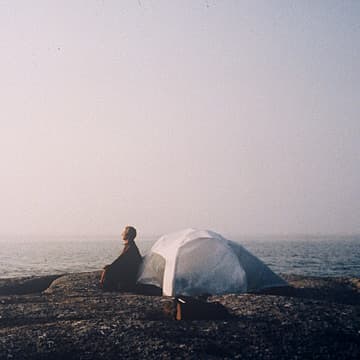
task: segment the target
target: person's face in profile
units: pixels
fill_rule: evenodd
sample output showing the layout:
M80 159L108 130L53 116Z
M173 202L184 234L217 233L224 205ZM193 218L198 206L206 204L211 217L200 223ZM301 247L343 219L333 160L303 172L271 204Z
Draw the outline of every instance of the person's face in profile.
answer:
M124 243L127 243L126 234L126 229L124 229L121 234L121 238L123 239Z
M126 227L122 232L121 234L124 244L127 244L128 243L127 234Z

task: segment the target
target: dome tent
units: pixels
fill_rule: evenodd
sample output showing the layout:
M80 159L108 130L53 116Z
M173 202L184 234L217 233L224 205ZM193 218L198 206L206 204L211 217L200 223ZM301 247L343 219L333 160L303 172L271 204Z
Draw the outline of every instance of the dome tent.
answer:
M286 282L269 269L264 263L239 244L224 238L215 232L204 230L187 229L182 231L165 235L158 239L144 259L138 281L139 283L158 286L163 289L163 295L169 296L182 295L216 294L235 293L243 293L249 291L256 291L281 286L287 286Z

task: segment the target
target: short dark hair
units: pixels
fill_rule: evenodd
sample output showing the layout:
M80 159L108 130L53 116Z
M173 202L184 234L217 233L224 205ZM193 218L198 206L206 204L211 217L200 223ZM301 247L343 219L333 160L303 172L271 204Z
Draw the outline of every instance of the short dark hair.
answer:
M126 226L125 229L125 237L126 239L131 241L135 239L137 235L137 232L135 228L131 226Z

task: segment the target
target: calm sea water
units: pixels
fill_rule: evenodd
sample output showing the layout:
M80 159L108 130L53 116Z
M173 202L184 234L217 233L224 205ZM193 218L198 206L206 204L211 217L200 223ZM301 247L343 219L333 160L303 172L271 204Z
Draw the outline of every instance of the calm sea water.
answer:
M98 270L118 256L122 249L121 240L113 238L55 238L12 238L0 238L0 278L76 272ZM320 276L355 276L360 277L360 236L329 236L325 237L313 236L284 237L280 238L263 236L261 237L233 238L266 263L275 273L287 273ZM140 251L145 254L157 238L145 238L137 241Z

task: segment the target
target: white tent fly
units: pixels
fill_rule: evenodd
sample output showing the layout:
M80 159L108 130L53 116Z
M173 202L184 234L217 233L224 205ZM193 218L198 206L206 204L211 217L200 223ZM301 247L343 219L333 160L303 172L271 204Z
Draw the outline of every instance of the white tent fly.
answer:
M188 229L179 232L165 235L158 239L145 258L140 273L138 283L153 285L163 288L163 296L185 295L239 293L262 290L268 288L287 286L286 282L269 269L264 263L239 244L225 239L220 235L212 231Z

